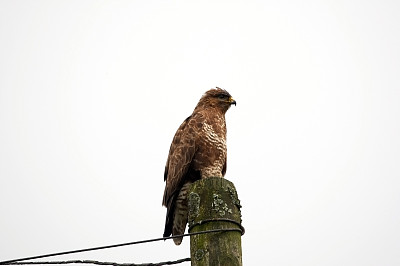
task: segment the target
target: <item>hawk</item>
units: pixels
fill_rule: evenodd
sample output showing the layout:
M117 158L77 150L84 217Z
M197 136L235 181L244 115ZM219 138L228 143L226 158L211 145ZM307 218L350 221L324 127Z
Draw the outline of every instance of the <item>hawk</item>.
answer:
M164 237L184 234L188 218L188 214L187 195L190 184L199 179L210 177L222 177L226 174L227 160L226 129L225 114L232 104L236 105L236 102L226 90L216 87L216 89L208 90L200 99L192 114L181 124L176 133L171 144L164 174L165 187L162 204L167 207ZM179 246L182 241L182 237L173 239L175 244Z

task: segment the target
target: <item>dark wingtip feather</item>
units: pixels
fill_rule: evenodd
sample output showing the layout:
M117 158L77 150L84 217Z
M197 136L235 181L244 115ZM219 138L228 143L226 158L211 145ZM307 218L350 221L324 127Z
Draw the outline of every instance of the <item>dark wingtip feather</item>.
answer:
M169 200L166 207L167 207L166 219L165 226L164 230L163 237L167 237L171 235L172 234L173 220L175 209L175 199L176 195L173 195Z

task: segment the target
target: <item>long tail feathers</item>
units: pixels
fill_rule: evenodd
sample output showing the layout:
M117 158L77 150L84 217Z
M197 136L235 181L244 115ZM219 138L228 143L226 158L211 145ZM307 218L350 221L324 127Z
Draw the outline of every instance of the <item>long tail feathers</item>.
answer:
M164 237L169 236L172 232L172 236L184 234L188 220L188 209L187 196L189 189L191 183L188 182L183 185L175 200L175 195L169 203L167 207L167 212L165 228L164 233ZM183 237L175 238L173 240L176 245L180 245L182 241Z

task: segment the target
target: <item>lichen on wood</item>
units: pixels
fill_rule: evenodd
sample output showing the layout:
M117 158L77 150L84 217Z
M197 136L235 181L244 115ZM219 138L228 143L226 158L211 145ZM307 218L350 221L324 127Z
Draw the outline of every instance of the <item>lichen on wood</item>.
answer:
M216 177L209 177L211 178L202 179L192 184L188 197L189 217L189 232L195 232L219 229L228 229L235 228L240 229L237 231L226 231L195 235L190 236L191 248L192 265L242 265L241 242L241 235L240 230L243 230L241 223L241 214L240 209L241 207L234 184L224 178Z

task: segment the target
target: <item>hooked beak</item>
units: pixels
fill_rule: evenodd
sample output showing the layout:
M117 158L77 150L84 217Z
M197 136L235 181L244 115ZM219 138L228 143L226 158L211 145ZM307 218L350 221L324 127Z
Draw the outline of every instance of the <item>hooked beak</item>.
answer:
M236 102L231 96L229 99L229 103L232 105L233 103L236 107Z

